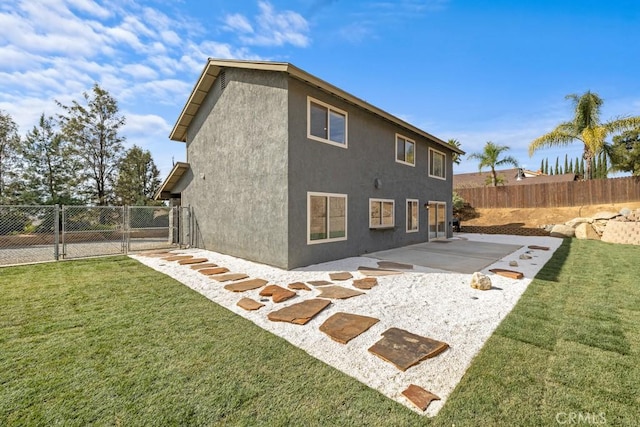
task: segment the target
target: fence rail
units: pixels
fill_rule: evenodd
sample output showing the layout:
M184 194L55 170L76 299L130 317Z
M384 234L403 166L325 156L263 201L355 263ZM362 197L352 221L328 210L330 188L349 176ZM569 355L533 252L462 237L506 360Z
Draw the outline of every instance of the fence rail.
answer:
M531 208L584 206L588 205L633 202L640 201L640 179L633 177L625 177L609 179L598 179L583 181L489 187L467 188L454 189L465 201L475 208Z
M180 207L116 206L99 207L91 206L15 206L0 205L0 266L97 256L120 254L136 251L191 245L190 233L189 209Z

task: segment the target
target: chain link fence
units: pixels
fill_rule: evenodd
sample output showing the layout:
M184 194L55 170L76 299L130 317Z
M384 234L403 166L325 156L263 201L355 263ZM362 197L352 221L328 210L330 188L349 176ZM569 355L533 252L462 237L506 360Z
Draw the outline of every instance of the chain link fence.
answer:
M89 206L0 206L0 266L5 265L25 264L48 261L119 254L138 251L191 245L191 237L189 208L184 207L112 206L103 207Z

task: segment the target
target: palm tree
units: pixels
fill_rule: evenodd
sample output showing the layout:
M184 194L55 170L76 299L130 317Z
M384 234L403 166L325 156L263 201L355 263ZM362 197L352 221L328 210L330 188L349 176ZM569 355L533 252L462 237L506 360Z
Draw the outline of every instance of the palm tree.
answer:
M473 153L468 156L469 159L474 159L479 160L479 170L481 171L483 167L490 167L491 171L491 182L493 186L497 186L498 180L495 169L496 166L500 166L510 164L518 168L518 163L516 159L510 156L499 159L502 154L510 149L508 146L504 146L498 145L490 141L487 141L481 153Z
M582 95L570 94L565 97L573 102L574 108L574 118L570 121L561 123L550 132L539 137L529 144L529 153L531 157L538 148L567 145L577 140L584 144L583 158L586 166L585 179L592 179L591 163L594 158L604 149L606 138L612 134L640 127L640 116L632 117L624 117L612 120L605 123L600 123L600 112L603 101L597 94L588 91Z
M447 140L447 143L452 146L459 149L461 144L457 139L451 139ZM452 157L453 164L454 163L459 165L461 161L460 154L453 152Z

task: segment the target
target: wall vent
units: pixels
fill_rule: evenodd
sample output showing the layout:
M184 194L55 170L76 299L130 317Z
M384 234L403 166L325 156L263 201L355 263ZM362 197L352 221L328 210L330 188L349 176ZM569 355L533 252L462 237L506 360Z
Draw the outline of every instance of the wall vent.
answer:
M219 76L218 78L220 82L220 88L223 92L226 87L227 82L226 79L226 75L225 71L222 71Z

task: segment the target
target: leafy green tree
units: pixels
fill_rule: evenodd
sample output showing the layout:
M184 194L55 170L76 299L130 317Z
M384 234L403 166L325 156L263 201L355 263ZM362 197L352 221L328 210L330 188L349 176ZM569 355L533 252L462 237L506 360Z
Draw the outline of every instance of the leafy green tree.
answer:
M584 179L585 173L585 159L583 158L580 159L579 176L582 178L580 179Z
M483 167L489 167L491 171L491 180L490 182L492 186L497 186L499 182L495 169L496 166L501 166L509 164L518 167L518 163L516 159L510 156L508 156L501 158L502 154L510 149L508 146L504 146L498 145L488 140L485 145L482 152L478 153L473 153L468 156L469 159L474 159L479 161L479 170L481 171Z
M574 173L573 159L571 159L568 166L566 174L567 173Z
M560 158L556 157L555 168L555 175L559 175L560 174L559 163L559 159Z
M76 184L75 172L78 168L78 163L68 143L56 129L56 125L52 117L46 117L42 114L37 124L26 135L20 148L20 152L24 163L22 178L24 184L28 191L32 203L45 204L74 204L73 195Z
M20 143L20 139L17 126L10 114L4 112L0 110L0 203L13 203L14 191L11 190L13 185L17 167L17 152Z
M459 149L461 145L460 141L456 139L448 139L447 143L452 146ZM461 161L460 154L454 152L453 154L452 152L452 159L453 163L458 164L460 164Z
M154 204L153 199L154 195L161 183L159 176L159 171L155 164L149 151L134 145L132 148L127 151L120 164L117 181L115 187L116 200L120 203L126 205L145 205Z
M544 173L545 166L544 159L541 160L540 171L542 173Z
M611 159L611 169L618 171L629 172L634 176L640 176L640 128L628 131L617 136L613 137L613 143L607 146L607 152Z
M91 197L99 206L107 205L113 198L112 190L117 174L118 166L124 150L123 143L125 139L117 133L125 123L125 118L119 114L118 102L106 91L97 84L94 84L90 93L84 91L82 103L75 101L70 105L57 104L66 112L59 116L63 137L69 141L81 160L84 174L84 179Z
M544 173L548 175L549 173L549 165L548 158L546 158L545 161Z
M570 173L570 171L568 161L568 154L565 154L564 165L563 173Z
M533 155L535 151L541 148L567 145L575 141L583 142L584 148L583 156L586 166L584 179L592 179L591 167L593 158L599 154L604 148L606 138L612 134L635 128L640 126L640 116L619 118L604 123L600 122L600 112L603 101L597 94L589 91L581 95L570 94L565 97L574 104L574 115L573 120L561 123L550 132L539 137L529 144L529 154Z

